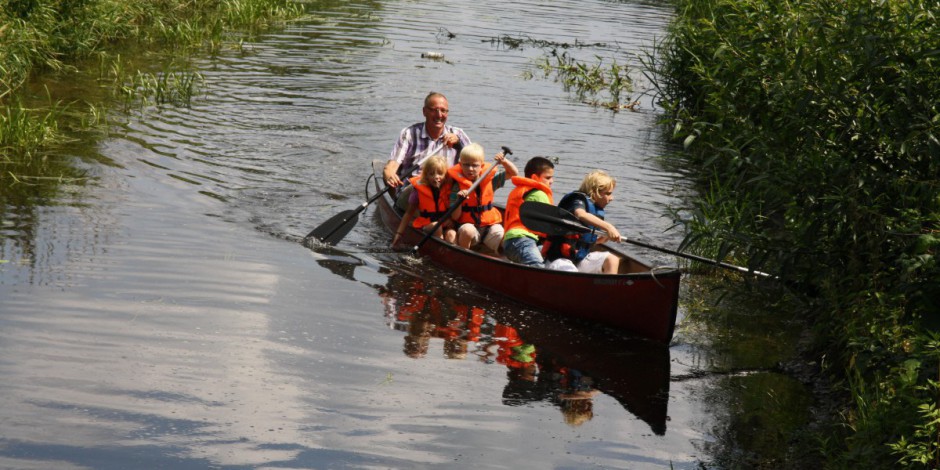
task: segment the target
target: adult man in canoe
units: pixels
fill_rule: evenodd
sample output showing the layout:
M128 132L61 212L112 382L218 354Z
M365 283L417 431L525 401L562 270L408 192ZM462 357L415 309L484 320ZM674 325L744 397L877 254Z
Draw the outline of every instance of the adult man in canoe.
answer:
M426 158L435 154L443 155L449 167L455 165L460 150L472 142L462 129L446 125L449 109L448 101L442 93L432 92L425 97L423 109L425 121L417 123L403 129L391 153L383 172L385 183L393 188L397 188L403 185L403 180L420 173L419 165ZM402 191L398 198L398 202L407 202L408 191ZM409 174L403 173L411 168L416 168Z

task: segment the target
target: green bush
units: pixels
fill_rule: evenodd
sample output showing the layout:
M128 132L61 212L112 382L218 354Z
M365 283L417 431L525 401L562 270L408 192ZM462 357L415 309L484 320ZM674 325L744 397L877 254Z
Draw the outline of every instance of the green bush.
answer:
M686 246L715 255L733 257L763 271L774 272L799 285L815 287L812 316L822 348L838 360L833 372L844 379L851 400L842 455L831 458L845 462L895 462L901 454L907 464L936 460L937 448L926 441L930 433L911 434L913 422L929 427L934 411L919 408L930 397L926 364L936 364L934 354L910 345L925 344L924 331L940 328L940 272L936 260L940 237L940 99L940 35L937 28L940 5L937 1L803 0L784 2L769 0L678 0L678 16L651 62L672 137L685 145L673 163L694 171L703 196L676 210L678 222L687 228ZM893 457L884 442L904 443ZM933 454L925 458L911 458L912 448Z

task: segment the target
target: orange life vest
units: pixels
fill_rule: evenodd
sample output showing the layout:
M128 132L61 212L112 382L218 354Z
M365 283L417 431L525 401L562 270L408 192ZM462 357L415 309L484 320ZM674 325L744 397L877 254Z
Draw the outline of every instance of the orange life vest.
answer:
M496 362L505 365L509 368L523 368L529 365L535 358L534 348L527 354L528 360L524 362L520 361L513 357L516 353L515 348L524 346L526 344L520 337L516 329L508 325L497 324L494 329L493 336L501 339L495 340L498 346Z
M439 308L439 305L433 305L437 300L430 297L425 293L424 283L419 281L409 288L409 292L403 303L400 303L398 307L397 320L404 322L410 322L415 315L425 310L426 307ZM428 305L429 299L433 304Z
M471 223L477 226L482 227L493 225L503 221L499 211L493 206L494 192L492 184L495 172L491 172L480 183L475 191L467 196L461 207L461 215L457 222L462 223ZM460 164L450 167L448 173L454 182L458 183L461 190L468 190L474 183L462 174ZM482 175L486 174L492 164L484 163L480 171ZM444 191L449 194L453 183Z
M434 188L420 182L420 176L410 178L411 183L418 195L418 211L415 218L412 223L412 226L419 229L440 219L447 210L448 206L447 192L442 190L438 192L438 197L435 199Z
M470 307L466 305L454 305L453 308L457 315L457 319L463 326L468 341L479 341L481 334L481 328L485 320L485 311L478 307Z
M507 232L515 228L522 228L544 239L548 235L538 232L532 231L525 227L521 220L519 212L520 207L524 201L525 196L530 192L534 190L540 190L547 194L549 201L553 203L553 194L551 188L543 183L532 179L519 176L514 176L511 180L516 187L509 194L505 211L506 220L504 227Z

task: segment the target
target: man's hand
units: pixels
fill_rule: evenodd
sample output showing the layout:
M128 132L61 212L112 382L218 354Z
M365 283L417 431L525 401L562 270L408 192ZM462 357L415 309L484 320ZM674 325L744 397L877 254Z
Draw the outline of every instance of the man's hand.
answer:
M459 138L456 134L452 133L446 133L443 137L443 141L446 146L452 148L459 142Z
M399 165L398 161L390 160L386 165L383 171L383 178L386 185L393 188L397 188L403 184L399 178L397 172Z

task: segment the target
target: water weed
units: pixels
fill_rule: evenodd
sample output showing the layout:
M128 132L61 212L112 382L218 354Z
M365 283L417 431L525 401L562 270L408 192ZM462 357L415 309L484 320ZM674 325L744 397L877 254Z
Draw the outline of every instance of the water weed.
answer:
M604 66L604 58L595 55L596 62L590 63L577 60L566 51L559 53L557 48L554 48L536 61L536 67L543 72L545 77L553 77L562 83L566 91L574 92L581 99L588 104L605 107L609 109L616 110L635 107L636 103L630 98L624 107L621 104L622 93L630 93L633 89L633 83L628 73L628 68L612 60L610 66ZM605 91L608 100L584 100L588 97L594 97Z
M6 107L0 117L0 148L6 159L18 154L26 158L31 158L43 147L58 140L60 135L58 125L59 119L66 108L61 102L52 102L44 108L29 108L23 105L19 98L13 97L11 106Z
M137 72L130 81L120 86L120 91L123 95L126 109L130 108L132 104L137 103L141 107L149 104L162 105L168 104L183 107L191 107L193 97L200 87L205 85L205 81L201 74L191 71L176 71L166 70L159 73Z
M532 38L528 36L521 36L515 37L506 35L496 37L483 40L483 42L488 42L498 47L502 47L508 49L522 49L527 46L545 49L549 48L558 49L604 48L607 47L607 43L586 43L575 39L574 43L562 42ZM453 34L448 31L448 36Z
M36 122L26 122L23 117L44 114L38 110L14 109L23 103L14 97L31 78L41 74L68 71L71 63L101 55L121 45L146 45L171 48L178 52L201 47L215 52L225 44L238 45L244 39L265 30L274 24L302 14L303 6L290 0L234 0L222 2L190 2L182 0L169 0L162 2L130 2L115 0L58 1L54 0L5 2L0 10L0 99L5 109L0 126L0 140L7 155L25 155L53 142L58 134L56 124L49 117L58 115L54 110ZM200 76L184 72L163 72L152 76L138 75L131 86L120 80L118 86L127 94L150 99L155 103L188 106L202 80ZM120 59L112 61L113 67L122 68ZM116 71L113 76L123 76L123 71ZM101 121L100 117L83 121Z

